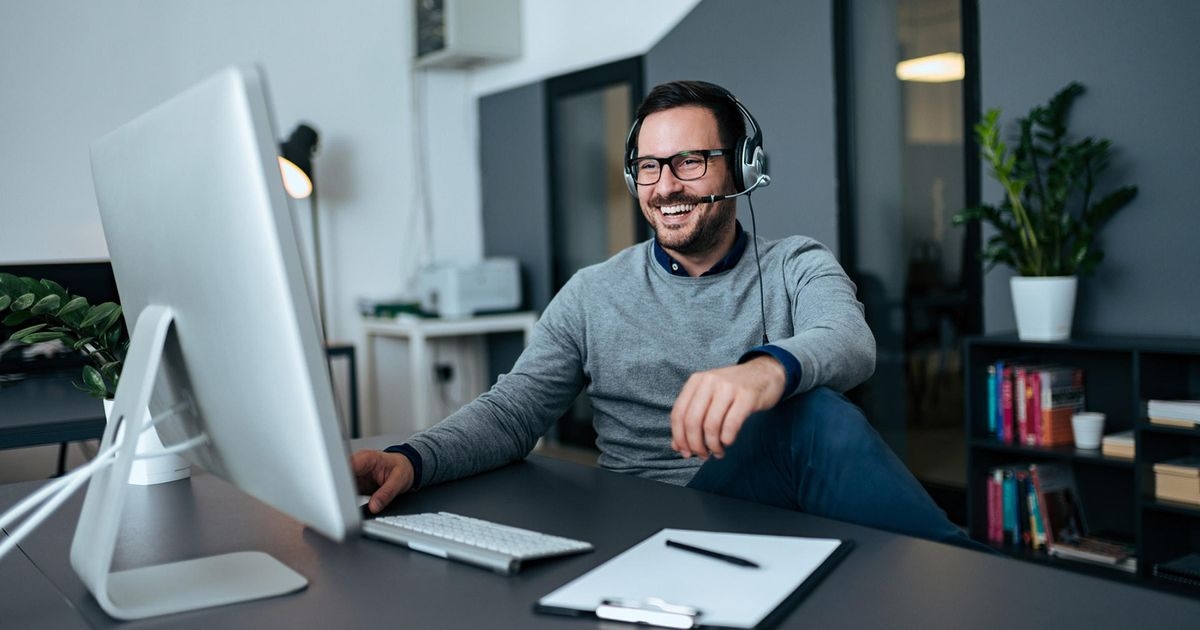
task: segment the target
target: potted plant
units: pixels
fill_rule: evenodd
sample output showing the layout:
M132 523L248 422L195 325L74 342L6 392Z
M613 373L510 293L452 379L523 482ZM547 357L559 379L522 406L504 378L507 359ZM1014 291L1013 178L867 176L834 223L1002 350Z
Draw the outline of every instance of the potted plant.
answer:
M0 316L4 325L12 327L24 326L9 336L12 341L27 343L59 341L70 348L81 352L90 362L83 367L81 388L99 398L111 400L114 395L129 341L121 322L121 306L108 302L93 306L84 297L70 295L61 285L49 280L37 280L0 272Z
M82 352L89 362L82 368L82 389L103 400L106 416L110 413L130 339L121 323L122 310L118 304L110 302L92 306L84 297L69 294L61 285L49 280L37 280L0 272L0 322L11 327L23 326L9 337L13 341L27 343L59 341L69 348ZM190 477L190 465L179 455L165 454L137 459L132 466L129 483L148 485ZM163 447L156 431L148 430L138 436L137 454L142 455L152 454Z
M1018 119L1017 146L1010 152L1001 137L1000 110L991 108L974 128L981 156L990 167L990 174L1001 184L1006 197L997 205L984 204L963 210L954 216L955 226L979 219L994 227L996 233L986 243L981 254L989 269L1000 263L1010 266L1019 274L1010 283L1020 339L1048 341L1069 338L1078 276L1091 274L1105 255L1095 240L1100 227L1137 195L1137 186L1122 186L1096 199L1098 180L1107 167L1112 142L1088 137L1073 142L1067 135L1067 118L1073 101L1085 91L1081 84L1073 82L1053 96L1047 104L1034 107L1026 117Z

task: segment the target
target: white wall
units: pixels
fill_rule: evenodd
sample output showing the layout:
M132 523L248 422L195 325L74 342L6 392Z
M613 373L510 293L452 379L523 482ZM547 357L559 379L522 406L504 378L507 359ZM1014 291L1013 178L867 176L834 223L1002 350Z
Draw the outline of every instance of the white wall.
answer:
M330 337L355 341L359 338L355 302L358 297L389 297L405 293L416 269L423 261L476 261L482 253L476 100L479 95L646 51L699 0L611 0L601 3L522 0L524 55L516 61L464 71L415 72L411 66L413 3L394 0L254 0L181 0L81 2L68 0L0 1L0 263L107 259L88 163L88 143L222 67L256 61L267 71L280 139L300 121L310 121L321 132L321 147L316 159Z

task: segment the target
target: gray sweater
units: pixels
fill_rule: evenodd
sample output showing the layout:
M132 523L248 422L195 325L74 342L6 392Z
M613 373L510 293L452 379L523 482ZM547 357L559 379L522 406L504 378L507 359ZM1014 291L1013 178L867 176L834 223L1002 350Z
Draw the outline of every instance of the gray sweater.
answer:
M703 461L683 458L670 449L669 413L686 379L693 373L734 364L747 351L761 344L762 322L752 242L734 268L708 277L671 276L654 258L650 240L577 272L547 306L526 348L508 374L502 375L494 387L435 426L412 437L408 442L422 455L422 486L475 474L524 457L585 387L591 401L602 467L680 485L687 484ZM795 236L776 241L759 240L765 296L767 328L771 343L793 355L802 367L798 386L786 396L824 385L844 392L868 378L874 370L875 344L851 282L827 248L810 238Z

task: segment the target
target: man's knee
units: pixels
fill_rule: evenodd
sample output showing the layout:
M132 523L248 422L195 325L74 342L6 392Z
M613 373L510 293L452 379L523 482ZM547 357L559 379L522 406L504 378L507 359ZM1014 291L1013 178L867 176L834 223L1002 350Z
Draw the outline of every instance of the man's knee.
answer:
M806 438L813 444L819 444L823 451L835 453L850 453L858 451L873 441L875 433L860 409L839 393L827 388L821 387L794 397L791 416L798 435Z

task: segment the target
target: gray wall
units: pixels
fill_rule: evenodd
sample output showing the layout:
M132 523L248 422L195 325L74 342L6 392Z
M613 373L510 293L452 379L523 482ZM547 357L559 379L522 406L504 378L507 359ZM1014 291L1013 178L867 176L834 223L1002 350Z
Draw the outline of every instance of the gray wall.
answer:
M762 127L772 180L771 186L753 194L760 234L773 238L802 233L817 239L837 251L837 206L832 19L831 0L760 0L750 3L733 0L704 0L645 56L645 83L648 88L671 80L696 79L717 83L733 92L753 114ZM750 227L744 199L738 202L743 225Z
M755 2L753 17L747 16L745 4L732 0L704 0L645 55L645 87L680 79L701 79L721 84L740 97L762 126L773 184L754 195L759 233L774 238L795 234L811 235L837 251L837 227L835 135L831 10L830 0L778 0ZM480 98L479 110L485 256L511 255L520 258L525 272L527 307L541 310L547 304L552 291L549 240L549 200L547 195L544 84L540 82ZM739 202L741 221L750 228L745 200Z
M547 148L543 83L539 82L481 98L479 102L482 216L484 257L513 256L520 262L522 271L523 308L542 311L552 295L552 265L550 247L550 208L546 166ZM489 335L487 348L489 381L495 382L498 374L508 372L523 348L520 334Z
M1010 121L1042 102L1073 79L1084 84L1088 91L1076 101L1070 128L1078 134L1109 137L1118 149L1102 186L1106 190L1121 184L1138 184L1140 195L1100 232L1106 258L1094 276L1081 282L1075 321L1076 332L1109 334L1200 335L1200 293L1195 290L1200 263L1200 213L1196 210L1200 181L1195 172L1200 161L1200 123L1194 111L1200 92L1196 68L1200 66L1200 51L1195 34L1200 28L1200 3L1190 0L1157 0L1153 2L1130 2L1123 0L1006 0L1002 2L980 1L982 107L1001 107L1004 121ZM1014 329L1006 272L996 269L985 280L985 326L988 333ZM983 199L995 203L1003 193L985 171Z
M542 310L551 298L549 200L546 163L547 148L543 83L539 82L481 98L479 103L482 210L485 256L508 256L517 258L522 265L524 307Z

